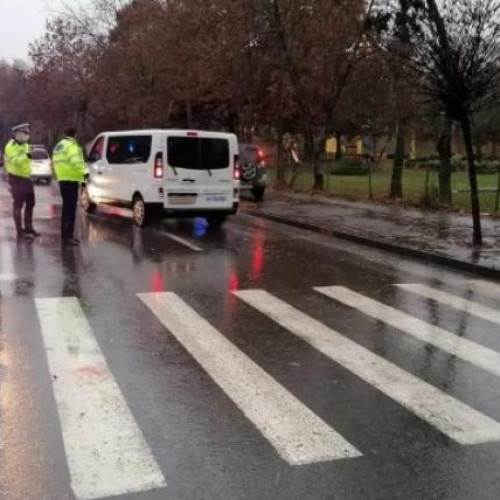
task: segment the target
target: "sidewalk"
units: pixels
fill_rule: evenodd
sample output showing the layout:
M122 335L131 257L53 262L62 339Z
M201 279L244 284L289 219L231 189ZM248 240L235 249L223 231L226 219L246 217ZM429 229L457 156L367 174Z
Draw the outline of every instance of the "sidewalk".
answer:
M367 202L353 202L313 195L275 191L270 192L265 202L259 205L250 205L244 209L246 213L263 218L322 233L434 263L445 265L491 277L500 278L500 221L487 216L482 217L484 245L479 252L472 247L472 221L470 215L463 215L441 211L427 212L415 209L398 206L371 204Z

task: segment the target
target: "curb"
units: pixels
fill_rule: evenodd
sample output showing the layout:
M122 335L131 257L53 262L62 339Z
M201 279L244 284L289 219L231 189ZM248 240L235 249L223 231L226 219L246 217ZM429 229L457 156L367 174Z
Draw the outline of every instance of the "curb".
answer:
M500 279L500 269L487 267L446 256L398 245L380 240L372 239L346 232L318 226L305 222L290 219L257 211L251 210L243 212L248 215L267 220L329 236L381 250L387 251L428 263L441 265L462 271L479 275L486 278Z

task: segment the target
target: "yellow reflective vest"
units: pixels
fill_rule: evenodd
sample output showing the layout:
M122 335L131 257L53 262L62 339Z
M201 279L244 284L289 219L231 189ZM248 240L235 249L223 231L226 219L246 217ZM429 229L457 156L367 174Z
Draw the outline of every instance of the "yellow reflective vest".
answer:
M4 158L5 168L8 174L24 178L30 178L31 174L31 161L28 156L30 152L30 147L27 143L23 144L17 142L12 139L6 145L4 153Z
M83 182L85 170L85 163L82 149L74 138L66 137L59 142L54 149L53 154L53 163L56 177L59 182L66 181Z

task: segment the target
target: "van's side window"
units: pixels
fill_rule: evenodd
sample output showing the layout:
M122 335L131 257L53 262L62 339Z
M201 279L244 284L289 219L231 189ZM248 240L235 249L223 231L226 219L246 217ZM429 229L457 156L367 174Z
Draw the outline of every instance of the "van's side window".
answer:
M145 163L149 160L151 152L152 136L109 136L106 154L107 160L110 164L122 164Z
M96 162L102 159L103 154L104 138L105 137L99 137L94 144L94 145L88 156L88 160L91 162Z
M211 169L213 170L229 168L230 164L229 143L226 139L210 138L174 137L169 137L167 141L168 159L168 164L173 167L196 170Z

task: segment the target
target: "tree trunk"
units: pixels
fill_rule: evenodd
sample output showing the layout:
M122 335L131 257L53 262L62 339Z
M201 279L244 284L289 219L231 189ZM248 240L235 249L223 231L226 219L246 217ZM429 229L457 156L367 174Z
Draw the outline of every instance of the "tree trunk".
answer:
M481 226L480 205L477 181L476 169L474 157L474 153L472 133L470 119L468 115L465 113L461 120L462 129L467 155L470 187L471 191L471 204L473 223L473 245L477 247L482 246L482 233Z
M80 135L85 136L87 120L88 103L86 99L82 97L79 102L77 109L75 121L75 128L79 131Z
M277 178L278 184L282 185L286 184L285 172L285 168L283 156L283 121L281 116L278 121L277 134Z
M188 128L192 128L193 126L192 104L191 100L187 99L185 104L186 106L186 127Z
M478 138L476 138L475 142L476 154L476 158L478 163L480 163L483 161L482 146L481 140Z
M403 187L402 183L404 163L405 162L406 144L406 125L403 119L399 119L396 126L397 130L396 135L396 148L392 172L390 198L403 198Z
M175 101L174 99L170 99L169 102L167 109L165 120L165 124L167 127L170 126L171 122L171 117L174 109Z
M319 157L314 149L313 152L313 167L314 181L313 190L324 190L324 176L321 170L321 165Z
M316 148L315 141L314 133L311 128L312 127L307 127L304 134L306 151L311 162L312 161L314 182L313 187L314 190L323 190L324 186L324 177L321 168L319 153Z
M440 159L439 178L439 203L445 205L451 205L452 201L452 171L451 158L452 154L451 143L453 122L449 116L445 116L444 121L444 127L441 135L439 139L437 147Z
M341 141L341 133L337 131L336 133L335 131L335 136L337 145L336 154L335 156L337 161L341 160L342 156Z

